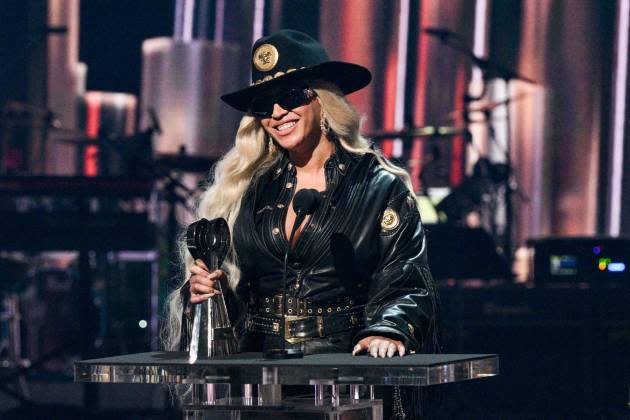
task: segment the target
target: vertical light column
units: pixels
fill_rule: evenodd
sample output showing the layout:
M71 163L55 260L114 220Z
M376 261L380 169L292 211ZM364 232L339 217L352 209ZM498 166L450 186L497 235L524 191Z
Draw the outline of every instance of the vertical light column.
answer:
M473 40L473 53L478 57L487 57L488 49L488 30L489 0L476 0L475 5L475 18ZM488 134L486 125L483 121L482 123L471 123L469 127L471 134L474 147L468 147L467 152L467 160L466 165L467 173L471 171L473 166L479 157L479 153L483 155L487 150ZM470 83L468 89L469 94L474 97L479 96L482 92L482 88L484 83L482 71L477 66L473 66Z
M47 63L47 106L53 112L64 128L76 128L76 97L84 92L85 72L85 66L81 66L78 60L79 16L80 4L79 0L48 0L48 27L65 28L65 32L49 35L47 43L48 52ZM70 145L63 145L56 141L55 133L51 132L48 140L46 173L58 175L69 175L74 174L74 148Z
M391 14L395 16L398 22L394 21L388 26L397 30L389 32L383 37L387 42L381 46L384 60L382 64L384 73L383 87L382 112L380 127L387 131L393 131L396 127L397 90L399 81L398 77L398 67L400 52L398 48L400 41L400 24L399 20L401 16L400 12L402 6L400 1L394 1L392 10L395 12ZM380 144L383 154L387 157L393 157L394 153L394 145L397 140L393 139L383 139Z
M252 44L258 39L263 36L265 4L265 0L255 0L254 9L253 29L253 33Z
M552 11L542 3L526 3L524 9L518 70L524 74L542 83L536 86L524 83L514 82L510 93L513 100L511 104L512 111L513 155L512 164L521 194L514 196L515 226L514 242L516 246L522 245L527 238L546 235L551 232L552 192L551 184L552 170L552 152L551 145L547 138L553 115L550 113L551 93L545 85L547 60L540 59L541 53L545 48L545 40L550 37L548 32L552 25Z
M194 10L195 0L176 0L176 6L174 28L174 39L178 41L187 42L191 41L193 38Z
M630 23L630 0L620 0L618 6L618 13L616 39L616 51L614 77L612 136L612 141L609 163L611 168L609 184L609 197L608 234L612 236L620 235L621 225L622 183L623 176L624 144L626 120L628 58Z
M215 20L214 43L215 45L219 46L223 44L224 33L225 11L225 0L216 0L215 9Z
M410 7L409 0L400 0L400 8L398 22L398 37L396 79L396 94L394 114L394 130L403 130L405 123L404 119L405 111L405 97L407 77L407 62L409 35L409 11ZM392 155L395 159L401 157L403 153L403 141L400 139L395 139L393 146Z
M421 34L420 33L416 52L417 56L416 79L414 94L414 102L413 125L418 127L426 124L426 113L425 98L427 94L428 50L429 37ZM413 186L415 191L419 191L422 187L420 177L422 170L424 155L424 143L422 139L412 139L412 146L408 163L408 169L412 179ZM428 5L421 3L420 8L418 27L421 29L430 26L430 10Z

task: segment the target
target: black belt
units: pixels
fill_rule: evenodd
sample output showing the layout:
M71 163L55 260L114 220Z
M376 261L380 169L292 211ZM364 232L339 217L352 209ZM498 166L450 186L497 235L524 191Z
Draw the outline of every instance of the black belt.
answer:
M246 321L246 326L249 331L263 333L268 335L283 336L286 341L292 344L310 340L310 339L327 337L334 334L351 330L363 326L363 312L362 308L352 308L347 311L330 315L310 316L297 316L289 315L284 317L249 314Z
M299 298L288 296L285 304L284 300L285 294L277 294L277 295L258 298L253 306L255 308L252 312L265 316L281 316L284 314L291 316L307 316L324 315L324 316L343 313L360 307L355 304L354 298L346 297L342 297L332 300L324 302L314 302L307 298Z

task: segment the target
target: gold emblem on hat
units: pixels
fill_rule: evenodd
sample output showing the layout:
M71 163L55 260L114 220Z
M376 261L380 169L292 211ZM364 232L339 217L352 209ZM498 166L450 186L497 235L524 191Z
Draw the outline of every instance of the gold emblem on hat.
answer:
M394 209L388 208L384 211L381 223L381 228L385 231L390 231L396 229L400 223L400 219L398 214Z
M263 44L256 49L253 55L253 63L256 68L260 71L268 71L274 68L278 62L279 56L278 50L274 46L270 44Z

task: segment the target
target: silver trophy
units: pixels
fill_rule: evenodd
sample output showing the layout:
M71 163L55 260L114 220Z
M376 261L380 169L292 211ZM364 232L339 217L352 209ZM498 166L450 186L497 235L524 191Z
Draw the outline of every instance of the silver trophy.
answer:
M189 351L189 363L195 363L199 354L206 357L222 356L237 353L237 342L235 334L230 322L220 280L214 286L221 293L211 297L205 302L195 305L192 333ZM230 240L229 228L225 219L219 218L209 221L203 218L187 227L187 243L188 249L194 259L201 259L206 265L210 271L220 268L229 250Z

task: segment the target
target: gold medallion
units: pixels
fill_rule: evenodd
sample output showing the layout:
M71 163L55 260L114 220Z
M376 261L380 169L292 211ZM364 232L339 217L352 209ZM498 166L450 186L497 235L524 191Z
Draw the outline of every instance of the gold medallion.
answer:
M388 208L384 211L381 223L381 228L385 231L390 231L396 229L400 223L400 219L398 213L390 208Z
M274 68L278 62L279 56L278 50L274 46L270 44L263 44L256 49L253 55L253 63L259 71L268 71Z

